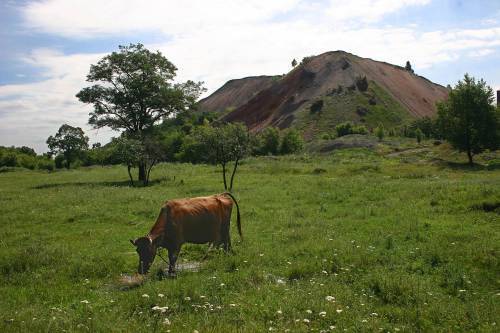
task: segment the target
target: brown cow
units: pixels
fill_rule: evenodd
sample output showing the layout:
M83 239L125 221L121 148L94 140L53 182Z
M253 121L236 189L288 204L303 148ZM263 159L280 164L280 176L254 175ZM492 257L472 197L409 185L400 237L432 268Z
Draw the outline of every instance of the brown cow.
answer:
M139 258L138 274L146 274L153 263L158 248L162 247L168 249L169 263L169 275L175 276L175 264L183 243L212 243L217 246L222 244L225 251L229 251L231 247L230 234L230 223L233 201L236 205L237 211L237 225L239 234L242 239L239 205L231 193L225 193L204 197L169 200L162 206L159 216L151 230L147 235L130 241L135 245Z

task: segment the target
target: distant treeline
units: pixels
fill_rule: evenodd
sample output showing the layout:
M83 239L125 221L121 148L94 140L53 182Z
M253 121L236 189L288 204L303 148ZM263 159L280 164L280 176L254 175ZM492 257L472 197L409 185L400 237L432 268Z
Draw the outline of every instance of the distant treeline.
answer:
M219 125L217 119L218 115L210 113L184 113L174 118L165 120L162 124L155 126L150 136L154 138L155 154L160 162L206 163L207 148L199 142L199 134L209 127L215 127ZM281 130L271 127L256 135L250 133L243 127L250 139L249 155L255 156L264 155L279 155L295 153L303 149L303 143L302 136L295 130ZM28 147L0 147L0 167L20 167L28 169L39 169L51 171L55 169L67 168L68 164L63 153L52 156L48 153L38 156L33 149ZM79 151L75 160L71 161L71 168L83 166L124 164L124 137L113 138L107 145L95 144L90 148Z

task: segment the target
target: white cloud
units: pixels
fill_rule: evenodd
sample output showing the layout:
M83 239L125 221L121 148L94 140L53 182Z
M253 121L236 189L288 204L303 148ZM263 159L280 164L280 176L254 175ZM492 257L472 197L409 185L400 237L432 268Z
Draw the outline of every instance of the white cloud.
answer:
M179 68L178 80L191 79L205 81L209 94L229 79L252 75L285 73L289 70L291 60L328 51L342 49L358 55L397 64L410 60L417 71L444 62L451 62L464 57L481 57L498 49L500 42L500 27L420 32L417 26L408 24L404 27L380 27L372 23L405 7L427 5L431 0L374 0L348 1L332 0L325 3L290 0L268 1L251 0L217 1L149 1L145 6L143 1L47 0L28 4L23 10L26 26L36 30L72 38L98 38L104 35L121 35L134 32L161 32L165 37L164 41L145 46L151 49L159 49ZM91 64L96 62L103 54L85 54L65 55L52 49L36 49L23 59L27 64L41 68L43 81L35 83L0 86L0 144L20 144L22 137L40 150L44 150L46 136L52 135L63 122L84 127L88 117L89 107L78 102L74 96L85 84L85 77ZM110 133L94 135L94 139L105 140ZM354 29L349 22L356 22Z
M86 84L85 79L90 64L97 61L102 55L96 54L81 54L68 56L53 50L42 49L35 51L25 58L26 62L39 66L43 71L44 80L35 83L6 85L0 86L0 144L5 145L26 145L34 147L39 152L46 151L45 141L49 135L54 134L62 123L66 123L84 128L91 141L97 141L101 139L110 137L110 131L99 131L91 130L86 124L90 108L77 101L75 94Z
M348 20L360 20L363 22L374 22L378 21L388 14L396 12L405 7L420 5L420 6L429 4L432 0L359 0L355 1L335 0L330 0L329 8L326 11L327 15L336 22L340 22L341 23Z

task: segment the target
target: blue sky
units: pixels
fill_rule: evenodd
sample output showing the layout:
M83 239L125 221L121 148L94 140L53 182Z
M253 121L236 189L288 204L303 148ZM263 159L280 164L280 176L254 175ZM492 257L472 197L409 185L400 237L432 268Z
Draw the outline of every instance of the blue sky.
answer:
M86 125L90 108L78 102L74 96L84 85L89 66L122 44L141 42L151 49L158 49L178 67L178 81L192 79L204 81L209 94L229 79L262 74L281 74L290 70L290 59L341 49L358 55L401 65L409 59L417 73L443 85L456 83L467 72L479 78L484 78L494 89L500 89L500 0L461 1L457 0L326 0L318 1L284 0L215 0L211 1L129 0L65 0L13 1L5 0L0 3L0 128L0 145L28 145L40 152L46 151L45 140L64 123L83 127L92 142L105 142L116 133L106 130L94 131Z

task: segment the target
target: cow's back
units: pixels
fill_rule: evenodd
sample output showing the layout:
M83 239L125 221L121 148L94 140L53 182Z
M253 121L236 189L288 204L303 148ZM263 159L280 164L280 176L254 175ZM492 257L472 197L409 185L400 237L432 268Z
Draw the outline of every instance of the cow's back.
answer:
M194 243L199 243L216 242L220 241L222 223L229 223L232 207L232 200L220 194L216 196L169 200L164 206L166 210L166 237L168 241L180 244L187 242Z

